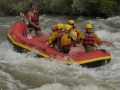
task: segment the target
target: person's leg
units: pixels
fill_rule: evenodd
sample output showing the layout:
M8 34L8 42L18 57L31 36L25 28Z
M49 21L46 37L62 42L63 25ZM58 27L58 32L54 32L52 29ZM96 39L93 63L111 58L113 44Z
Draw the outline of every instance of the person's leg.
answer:
M81 54L85 53L85 50L83 46L78 46L80 47L71 47L70 50L69 54Z
M31 25L29 25L29 27L34 29L36 33L36 34L38 37L42 37L42 33L41 28L38 28Z
M89 51L94 51L98 49L95 47L91 47L91 50Z
M40 30L35 33L39 36L37 37L42 37L42 31Z

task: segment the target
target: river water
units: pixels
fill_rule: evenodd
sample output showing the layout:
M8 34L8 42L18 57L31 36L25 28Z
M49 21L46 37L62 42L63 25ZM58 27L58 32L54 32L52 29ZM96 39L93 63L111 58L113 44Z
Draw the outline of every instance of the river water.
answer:
M57 63L48 59L34 57L34 53L31 52L29 55L26 53L21 54L14 51L13 51L12 47L8 42L6 36L7 36L7 32L11 24L15 22L20 22L21 18L19 16L13 17L8 16L4 17L0 17L0 90L120 90L120 46L105 44L105 43L100 47L97 48L103 48L108 50L111 54L112 58L110 63L104 66L99 67L95 68L84 68L80 66L74 64L69 66ZM118 16L110 17L106 19L104 19L97 17L95 18L77 17L59 16L41 15L40 18L42 29L44 33L50 34L51 30L50 29L51 27L56 25L59 21L65 24L67 23L69 19L71 19L75 20L76 25L82 32L83 30L84 32L86 23L90 23L93 24L93 28L94 32L96 32L101 39L112 42L117 42L117 44L120 44L120 17ZM27 21L26 19L26 23L28 23Z

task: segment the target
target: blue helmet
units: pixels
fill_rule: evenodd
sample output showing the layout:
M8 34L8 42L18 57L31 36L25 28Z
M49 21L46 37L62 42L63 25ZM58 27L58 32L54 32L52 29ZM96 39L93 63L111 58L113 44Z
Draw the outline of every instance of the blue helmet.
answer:
M36 3L32 2L29 4L30 9L33 5L36 5Z

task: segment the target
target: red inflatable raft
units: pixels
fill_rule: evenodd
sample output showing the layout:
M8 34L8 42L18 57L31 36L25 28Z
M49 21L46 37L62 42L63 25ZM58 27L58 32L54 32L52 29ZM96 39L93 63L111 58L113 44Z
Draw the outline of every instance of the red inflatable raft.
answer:
M84 67L96 67L104 65L110 62L111 58L111 57L110 53L106 50L95 50L97 51L81 54L64 54L51 47L47 45L46 46L47 38L48 36L44 34L44 37L40 38L36 38L38 40L34 40L36 39L34 38L30 39L26 38L26 28L27 28L25 23L23 22L17 22L11 25L7 35L8 41L10 41L14 47L15 50L21 53L22 52L27 51L25 50L30 51L34 51L38 56L42 56L43 57L57 62L60 63L69 65L74 63L77 64L78 64Z

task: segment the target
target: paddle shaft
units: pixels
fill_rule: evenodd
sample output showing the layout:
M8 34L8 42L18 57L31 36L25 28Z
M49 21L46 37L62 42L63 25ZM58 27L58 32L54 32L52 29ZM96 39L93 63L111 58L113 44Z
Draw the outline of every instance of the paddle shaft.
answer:
M106 41L103 41L103 42L114 45L115 47L120 48L120 44L110 42Z
M23 23L24 25L24 34L26 37L27 33L27 27L25 21L24 14L21 13L20 15Z
M106 41L102 41L102 42L110 44L114 44L114 43Z

